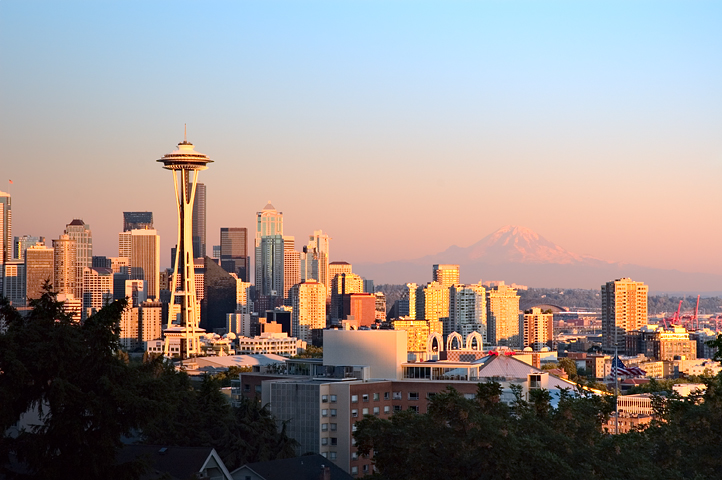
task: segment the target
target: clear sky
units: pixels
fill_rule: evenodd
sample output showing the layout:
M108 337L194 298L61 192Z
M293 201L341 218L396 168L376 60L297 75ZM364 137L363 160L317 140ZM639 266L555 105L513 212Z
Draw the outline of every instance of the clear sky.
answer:
M115 256L123 210L152 210L162 241L164 267L177 233L171 174L154 161L181 142L184 122L196 148L216 161L200 177L208 188L208 245L217 244L220 226L254 226L254 215L270 200L284 215L286 232L302 244L313 230L322 229L332 235L331 259L361 262L412 258L440 251L453 244L468 246L505 224L525 225L572 252L648 266L710 272L722 271L722 191L722 2L696 1L436 1L228 2L52 1L0 1L0 155L1 189L13 194L13 233L57 237L72 218L81 218L92 226L96 254Z

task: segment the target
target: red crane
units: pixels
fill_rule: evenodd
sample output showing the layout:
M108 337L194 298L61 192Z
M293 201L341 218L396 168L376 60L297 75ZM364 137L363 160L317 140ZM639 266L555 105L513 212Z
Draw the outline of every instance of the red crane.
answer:
M669 328L670 326L678 324L680 320L680 312L683 301L684 300L680 300L677 311L674 313L672 317L663 318L662 320L665 329Z

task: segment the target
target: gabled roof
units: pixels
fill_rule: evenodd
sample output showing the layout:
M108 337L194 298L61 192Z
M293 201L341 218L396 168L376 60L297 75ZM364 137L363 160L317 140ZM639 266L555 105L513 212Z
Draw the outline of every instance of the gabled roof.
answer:
M117 460L118 464L138 460L148 460L151 470L141 478L157 478L159 474L168 474L171 479L183 480L193 478L208 466L216 466L223 472L224 478L230 480L231 476L221 459L212 447L178 447L174 446L166 447L159 445L125 445L118 454Z
M526 378L528 374L541 372L543 371L511 356L501 355L491 355L478 360L473 363L482 363L484 366L479 370L479 378Z
M242 471L250 470L265 480L319 480L325 467L329 468L331 480L351 480L353 477L329 460L318 454L292 458L247 464L235 470L231 474L234 479L243 479Z

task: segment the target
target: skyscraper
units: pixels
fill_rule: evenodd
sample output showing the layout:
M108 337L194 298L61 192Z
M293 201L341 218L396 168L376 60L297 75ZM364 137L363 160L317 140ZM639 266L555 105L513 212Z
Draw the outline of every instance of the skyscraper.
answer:
M444 322L445 328L445 334L450 333L447 326L449 318L449 289L436 282L431 282L426 285L417 287L416 292L416 318L434 321L440 321Z
M78 293L79 291L77 271L77 242L64 233L59 238L52 241L54 253L54 290L60 294L71 295L80 300Z
M314 279L323 284L326 291L326 296L329 297L331 291L329 273L329 249L330 237L321 230L316 230L309 238L309 243L304 249L301 255L301 274L302 280Z
M475 331L481 334L484 344L487 344L487 320L486 291L484 287L480 284L462 285L454 285L450 287L450 315L455 331L459 333L465 338L472 332Z
M459 265L445 264L435 264L433 267L433 275L432 280L447 288L460 283L459 269Z
M85 319L113 301L113 273L111 269L99 267L93 268L84 267L82 279L83 286L82 291L82 318Z
M284 248L284 303L289 306L291 306L290 293L290 289L301 281L300 264L300 253L295 250L295 238L292 236L283 236Z
M135 229L153 229L153 216L152 212L123 212L124 219L123 230L125 232Z
M159 276L160 270L160 238L156 231L151 229L145 230L136 229L130 231L130 256L131 278L145 280L147 284L148 299L158 299L160 290Z
M14 250L13 257L19 260L24 260L24 254L28 247L35 245L45 245L45 237L41 236L34 236L24 235L20 237L15 236L13 241L14 245Z
M308 280L296 285L291 289L292 309L292 336L305 341L310 344L312 341L312 329L322 329L326 327L326 289L322 284L314 280Z
M625 334L630 331L637 330L647 323L648 307L648 286L641 282L636 282L627 277L608 282L601 286L602 306L602 322L603 348L608 352L613 352L615 343L625 349Z
M489 343L493 345L506 346L514 348L522 348L523 334L520 330L519 307L519 303L520 299L515 289L502 283L488 290L487 291L487 313L488 333Z
M2 284L4 273L4 265L12 259L13 250L12 243L12 219L11 194L4 192L0 192L0 291L2 291Z
M249 274L247 261L248 261L247 239L248 235L248 229L244 227L224 227L220 229L220 264L223 269L230 273L234 273L240 279L247 283Z
M206 257L206 186L202 183L197 183L195 196L193 206L193 224L192 228L193 246L193 251L196 257Z
M261 295L270 295L263 290L264 279L264 270L271 273L270 277L273 277L272 270L273 267L269 265L264 265L264 258L261 246L263 237L274 236L281 236L281 243L283 232L283 216L282 212L278 212L273 205L269 201L262 211L257 212L257 221L255 237L255 270L254 283L257 289L257 293Z
M363 279L358 275L351 273L342 273L335 276L331 283L331 309L330 316L331 320L337 320L342 319L350 313L344 310L345 301L345 297L352 294L364 293L363 284Z
M539 351L545 347L551 347L551 342L553 339L553 313L543 313L541 309L535 307L528 313L523 313L523 346L532 348L535 351Z
M23 261L16 259L4 264L4 268L5 276L2 289L2 294L10 301L13 306L20 307L25 306L26 302L26 282L25 265Z
M27 300L37 299L42 296L44 282L49 281L54 287L54 249L41 245L29 246L25 253L26 291Z
M260 276L256 281L256 289L259 294L265 296L283 297L284 293L284 259L285 255L283 235L270 235L261 237L260 249L260 257L261 263ZM256 269L257 273L260 270Z
M92 239L92 233L89 225L84 223L82 219L75 219L66 225L65 234L69 235L69 238L76 241L77 264L81 269L84 267L92 267L93 248Z
M171 342L175 339L180 341L180 356L183 358L200 353L199 335L203 332L198 326L200 308L196 293L195 270L192 235L193 219L193 207L199 171L204 170L212 160L206 155L195 151L193 145L184 138L184 141L178 144L178 149L157 160L164 164L164 169L172 170L178 211L178 238L169 310L168 327L165 331L164 355L169 355ZM179 325L173 325L177 305L179 309ZM157 295L151 295L151 286L149 281L149 297ZM157 281L154 288L158 288ZM176 299L180 300L176 306Z

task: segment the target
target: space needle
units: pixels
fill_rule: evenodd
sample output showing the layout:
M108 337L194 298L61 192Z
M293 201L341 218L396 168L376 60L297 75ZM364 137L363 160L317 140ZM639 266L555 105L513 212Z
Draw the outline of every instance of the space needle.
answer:
M199 328L200 312L196 291L194 269L194 256L192 238L192 225L193 207L199 171L207 169L207 164L213 161L206 155L195 151L193 144L187 141L187 136L184 131L184 141L178 144L177 150L167 154L157 161L163 163L163 168L171 170L173 174L178 213L178 233L173 276L171 282L171 296L164 345L164 356L172 356L171 345L178 338L180 345L179 352L181 359L200 354L200 335L205 331Z

